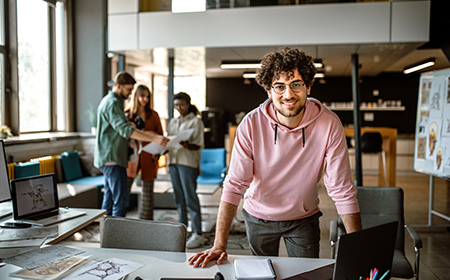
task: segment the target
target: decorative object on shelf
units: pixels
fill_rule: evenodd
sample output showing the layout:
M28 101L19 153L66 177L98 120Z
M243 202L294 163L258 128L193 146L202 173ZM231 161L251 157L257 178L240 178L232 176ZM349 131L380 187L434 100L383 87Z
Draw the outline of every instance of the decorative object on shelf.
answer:
M5 125L1 125L0 128L0 139L6 139L8 137L13 136L13 135L10 128L9 127Z
M91 130L92 134L96 135L97 131L97 109L93 107L93 106L89 104L88 109L86 113L88 114L90 125L91 123Z

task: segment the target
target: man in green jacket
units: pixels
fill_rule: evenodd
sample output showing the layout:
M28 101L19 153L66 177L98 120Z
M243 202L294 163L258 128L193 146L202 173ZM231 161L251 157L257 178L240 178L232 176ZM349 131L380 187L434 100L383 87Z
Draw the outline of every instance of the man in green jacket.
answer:
M149 142L154 142L162 146L166 145L169 139L154 132L146 132L136 129L126 118L124 112L124 101L129 98L136 83L135 79L127 72L120 72L115 76L114 81L108 82L108 86L112 86L112 90L103 98L98 107L98 118L96 144L94 161L94 165L100 169L104 175L105 180L104 187L104 193L102 209L107 210L107 215L118 216L124 217L126 212L128 192L127 185L127 177L126 170L128 163L128 138Z

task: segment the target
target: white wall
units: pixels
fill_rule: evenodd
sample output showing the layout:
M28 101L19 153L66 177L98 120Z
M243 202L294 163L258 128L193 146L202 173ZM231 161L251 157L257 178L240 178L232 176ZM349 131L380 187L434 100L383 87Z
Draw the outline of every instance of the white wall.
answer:
M169 48L191 46L217 47L248 46L330 44L347 44L403 42L425 42L429 39L430 0L418 1L330 4L280 6L225 9L214 9L201 13L188 13L174 14L167 12L126 13L128 17L123 14L108 14L108 21L114 25L109 27L109 49L113 51L141 49L150 49L158 47L164 47ZM118 37L124 35L121 26L127 26L129 38L136 37L125 42L119 42ZM137 16L137 25L135 29L130 28L130 16Z

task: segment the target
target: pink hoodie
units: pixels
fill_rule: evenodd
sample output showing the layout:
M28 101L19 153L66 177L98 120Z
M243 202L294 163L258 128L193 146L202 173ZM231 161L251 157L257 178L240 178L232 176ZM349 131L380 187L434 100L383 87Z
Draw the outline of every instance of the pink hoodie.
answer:
M272 100L268 99L257 108L247 114L237 129L229 171L224 184L224 188L221 200L236 205L237 205L245 192L244 209L253 216L266 220L277 221L293 220L308 217L318 212L319 199L317 189L317 184L323 174L324 182L330 197L334 200L339 214L348 214L360 212L356 196L357 191L352 182L346 140L343 128L339 118L314 98L308 98L303 118L299 126L293 129L288 128L278 123Z

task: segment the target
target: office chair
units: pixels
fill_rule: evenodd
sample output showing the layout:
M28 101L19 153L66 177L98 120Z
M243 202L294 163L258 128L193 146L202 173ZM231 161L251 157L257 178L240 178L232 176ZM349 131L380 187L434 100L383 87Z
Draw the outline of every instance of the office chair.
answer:
M201 171L201 175L197 179L197 184L211 185L215 185L222 184L226 174L228 167L226 167L226 152L225 148L206 148L201 151L200 167Z
M364 153L381 153L382 157L383 170L384 174L384 186L387 187L387 180L386 163L386 159L385 152L382 148L382 137L380 133L378 132L366 132L362 135L361 140L361 152Z
M420 248L422 248L422 242L420 238L413 227L405 225L404 220L404 199L403 190L398 187L388 187L384 188L376 187L357 187L358 192L357 197L359 202L362 225L363 229L394 221L399 221L393 261L391 272L391 277L406 278L408 279L413 277L417 280L419 279L419 266ZM346 234L346 231L339 215L338 220L330 221L330 239L332 250L332 258L336 257L336 243L340 235ZM411 266L405 255L404 248L404 243L405 227L413 240L415 251L415 257L414 270Z
M163 221L144 220L118 217L109 216L105 218L104 224L103 235L101 242L101 248L108 248L130 249L143 250L169 251L173 252L186 252L186 243L187 231L185 225L180 223Z

